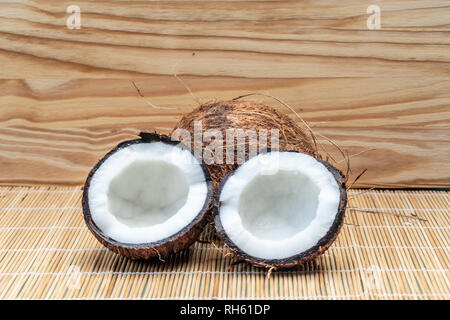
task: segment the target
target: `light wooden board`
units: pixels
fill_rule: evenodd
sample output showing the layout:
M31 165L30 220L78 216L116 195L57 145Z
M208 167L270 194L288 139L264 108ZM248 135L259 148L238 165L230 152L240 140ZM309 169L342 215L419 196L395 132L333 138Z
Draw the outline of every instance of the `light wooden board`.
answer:
M353 178L366 167L367 171L357 186L406 187L450 187L450 80L450 10L447 1L376 1L381 9L381 30L368 30L366 26L368 2L348 1L233 1L232 5L227 1L79 1L0 1L0 80L0 122L0 184L40 183L57 184L79 184L84 180L90 167L108 150L121 140L131 138L140 130L169 130L183 113L192 110L196 103L173 74L180 75L201 101L230 98L250 92L263 92L277 96L291 105L319 132L334 140L353 155L369 149L377 149L352 158ZM66 29L66 7L72 4L80 5L82 22L80 30ZM152 109L134 90L130 80L135 80L151 103L172 109ZM271 99L251 98L279 107L284 108ZM323 140L330 153L334 149Z
M449 131L449 110L450 96L440 94L450 81L424 78L395 80L366 78L356 79L305 79L276 81L272 79L255 81L213 78L205 85L203 78L185 77L185 81L203 102L215 97L216 90L221 90L221 98L232 98L247 92L266 92L282 98L294 107L311 125L315 131L333 139L351 155L370 150L351 158L352 179L364 169L369 169L359 182L358 186L388 186L392 187L413 186L448 186L450 174ZM153 108L137 94L130 80L16 80L0 81L0 137L1 183L18 183L81 184L96 161L121 140L134 138L139 131L157 130L166 133L174 126L180 115L193 109L197 104L175 77L166 76L135 80L150 102L164 109ZM332 145L322 138L322 143L337 161L342 161L336 165L345 171L346 163ZM269 98L251 98L269 104L287 112L291 111Z
M132 77L158 74L171 75L175 73L205 76L227 76L251 78L348 77L447 77L450 71L449 35L450 11L447 1L391 0L375 2L381 8L381 30L367 30L366 20L369 16L366 11L371 2L347 0L337 2L328 0L312 1L236 1L231 4L227 1L75 1L81 10L81 29L66 29L67 8L73 1L48 0L0 2L0 61L3 65L0 75L4 78L47 77Z
M132 261L118 256L100 245L84 224L82 215L80 187L48 187L40 186L32 188L14 187L0 187L0 299L158 299L162 298L183 299L444 299L450 299L450 263L449 259L450 241L450 196L448 192L425 191L372 191L350 190L350 200L343 228L336 241L327 252L312 263L286 271L274 271L268 279L267 271L242 263L227 270L233 259L226 252L222 242L208 228L202 236L203 240L214 241L216 248L211 244L197 243L190 249L166 258L164 263L156 259L148 261ZM363 210L378 211L371 214Z

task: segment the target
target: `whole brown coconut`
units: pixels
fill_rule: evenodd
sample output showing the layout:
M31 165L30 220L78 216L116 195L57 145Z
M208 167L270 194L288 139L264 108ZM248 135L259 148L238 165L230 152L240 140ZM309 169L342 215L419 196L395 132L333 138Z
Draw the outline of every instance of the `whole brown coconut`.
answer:
M305 153L321 160L321 158L308 131L302 128L288 116L271 107L256 102L236 100L229 100L204 104L189 113L184 115L171 132L172 138L174 133L178 129L183 129L188 131L194 138L194 122L201 121L203 133L208 130L215 129L221 132L223 139L225 139L227 129L259 130L263 129L268 130L275 129L279 130L279 144L278 148L280 151L289 150ZM212 179L214 188L217 188L223 176L232 171L238 166L238 161L239 157L236 153L237 148L235 147L235 160L233 164L228 164L224 162L223 164L216 163L208 164L208 168ZM207 148L211 142L202 140L202 149ZM246 140L245 153L247 159L249 152L248 140ZM195 147L195 139L191 138L191 145L193 151ZM270 138L267 141L267 148L272 149ZM225 150L225 142L223 144Z
M214 136L214 143L220 138L219 145L223 145L223 149L210 148L212 142L210 138L200 140L202 153L210 147L209 151L219 150L226 155L226 144L225 139L227 129L233 129L254 130L258 132L263 129L269 131L276 128L279 133L278 148L273 147L269 138L265 145L268 149L306 154L314 158L324 166L332 175L335 179L340 192L339 199L339 205L336 212L329 212L334 217L333 222L327 233L323 235L315 245L306 250L285 258L258 258L247 253L231 240L222 224L220 216L222 203L221 198L224 186L242 164L250 158L249 138L245 140L245 150L244 161L236 154L238 141L234 139L234 162L212 163L207 163L215 191L214 210L215 225L219 235L229 249L239 258L257 266L273 269L282 268L287 268L302 264L324 253L336 238L343 224L347 199L345 179L344 175L330 164L324 161L318 151L315 138L306 123L303 128L288 116L271 107L255 102L235 100L229 100L204 104L189 113L184 115L172 131L172 138L180 139L177 130L181 129L190 132L191 141L185 145L190 144L193 150L197 147L195 133L199 134L194 129L196 123L201 122L201 132L204 138L207 131L214 130L221 132L220 137ZM261 149L258 143L258 150Z

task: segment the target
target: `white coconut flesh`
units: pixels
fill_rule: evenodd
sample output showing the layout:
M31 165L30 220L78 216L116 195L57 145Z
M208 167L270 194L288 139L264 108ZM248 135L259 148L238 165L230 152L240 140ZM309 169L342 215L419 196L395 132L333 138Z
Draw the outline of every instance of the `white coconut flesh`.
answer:
M333 175L323 164L312 157L305 154L292 152L270 152L266 154L261 154L244 163L226 180L220 195L220 206L219 217L224 231L230 240L241 250L247 254L261 259L284 259L303 252L313 247L328 232L334 221L337 213L340 201L340 189Z
M173 145L159 142L133 144L117 151L105 160L93 175L88 192L88 200L91 216L94 222L103 233L114 240L125 243L136 244L150 243L167 238L175 234L191 223L203 208L208 192L204 173L200 164L193 156L189 150L179 148Z

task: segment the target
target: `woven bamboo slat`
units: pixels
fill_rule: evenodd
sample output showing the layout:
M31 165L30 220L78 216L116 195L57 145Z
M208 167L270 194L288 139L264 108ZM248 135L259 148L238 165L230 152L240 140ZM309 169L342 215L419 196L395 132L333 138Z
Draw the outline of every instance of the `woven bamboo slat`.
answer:
M164 263L157 259L148 261L131 261L103 248L94 238L84 224L81 206L82 190L78 187L0 187L0 299L158 299L162 298L185 299L256 299L260 298L277 299L450 299L450 263L449 259L450 241L450 193L443 191L377 191L351 190L345 224L337 240L325 254L312 263L288 271L274 271L268 278L266 271L243 263L227 268L233 261L210 227L201 237L216 244L197 243L190 249L167 258Z

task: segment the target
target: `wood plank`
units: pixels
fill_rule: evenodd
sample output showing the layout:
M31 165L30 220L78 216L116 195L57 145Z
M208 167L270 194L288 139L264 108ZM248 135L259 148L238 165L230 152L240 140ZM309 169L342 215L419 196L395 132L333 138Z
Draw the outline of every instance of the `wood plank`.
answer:
M352 159L353 177L365 168L369 169L357 186L412 187L448 187L450 183L449 117L450 73L450 13L448 0L378 0L375 4L381 7L381 30L368 30L366 24L369 2L320 0L312 1L204 1L76 1L81 10L82 26L78 31L66 28L66 7L75 3L60 0L0 1L0 80L0 111L0 184L42 183L80 184L97 159L118 142L132 137L141 130L169 131L183 113L192 109L197 104L173 75L181 75L200 100L226 99L250 92L263 92L277 96L291 105L320 133L327 135L352 154L375 148ZM153 108L138 96L131 82L133 78L152 104L166 108ZM329 143L322 141L334 158L339 156ZM267 104L278 106L274 100L252 97Z
M76 1L82 12L81 30L66 29L66 8L71 2L55 0L0 2L0 78L23 78L132 77L136 76L186 74L204 76L227 76L253 78L350 77L363 77L448 76L450 72L450 26L450 11L447 1L419 1L413 0L377 1L382 13L382 30L368 30L366 24L368 3L347 0L338 2L326 0L314 1L239 1L230 6L228 1Z
M446 78L385 78L251 79L220 77L208 77L208 82L202 77L184 76L184 80L201 102L216 99L228 99L250 92L264 92L281 98L296 109L311 125L315 131L333 139L352 155L370 149L376 149L351 158L353 174L351 179L364 169L369 169L357 185L361 186L416 187L448 187L450 179L449 129L450 121L450 80ZM154 108L138 95L131 81L127 79L116 79L52 80L48 79L8 80L0 81L0 183L5 184L82 184L90 169L100 157L120 141L133 138L139 131L157 130L168 133L182 114L193 109L198 104L174 76L155 76L135 81L148 101L160 108ZM286 108L269 98L254 97L250 99L268 104L290 113ZM338 162L339 155L327 141L322 139L322 143ZM345 168L345 162L340 162L341 168Z

